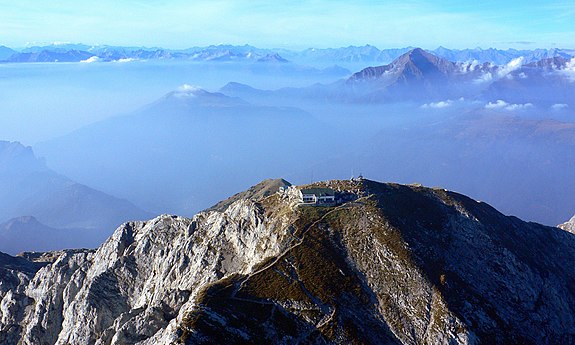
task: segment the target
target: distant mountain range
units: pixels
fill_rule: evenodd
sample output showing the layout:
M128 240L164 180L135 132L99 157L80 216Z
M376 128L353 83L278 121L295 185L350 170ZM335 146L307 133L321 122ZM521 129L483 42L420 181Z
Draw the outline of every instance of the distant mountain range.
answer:
M4 46L0 46L0 62L1 60L5 60L7 59L14 54L17 53L16 51L10 48Z
M327 158L319 165L323 171L336 171L353 162L365 172L385 173L378 178L393 180L411 179L437 185L448 186L498 203L498 207L510 213L549 224L555 224L569 216L575 207L570 195L575 192L571 166L575 158L574 128L572 121L575 104L575 60L561 57L547 58L527 64L522 57L503 65L453 62L420 49L415 48L400 56L390 64L366 68L345 79L326 85L318 84L303 88L286 88L274 90L259 90L246 85L231 82L220 89L225 94L264 104L327 104L331 117L325 116L331 121L338 116L352 118L347 124L359 123L363 134L369 126L360 123L375 117L374 123L380 124L402 122L405 126L392 125L369 138L362 134L354 141L367 143L359 147L352 148L353 134L345 135L350 150L332 159Z
M230 83L215 92L185 85L144 108L127 115L113 117L35 146L35 151L47 158L53 168L75 180L111 194L133 201L149 210L190 215L209 206L225 195L249 185L255 179L271 176L284 176L302 181L324 176L347 176L354 165L369 168L363 171L385 172L377 178L409 182L412 178L426 183L457 187L461 191L475 194L499 205L507 212L549 224L557 224L573 214L573 202L563 193L542 193L557 185L571 194L572 176L567 171L575 147L572 141L572 127L567 123L532 122L526 116L561 115L570 116L575 106L574 60L559 56L528 63L523 56L502 65L486 62L454 62L419 48L409 50L390 63L363 69L350 76L330 84L315 84L309 87L262 90L238 83ZM390 130L377 132L388 117L391 122L405 121L406 127L390 126ZM521 173L528 170L544 176L538 179ZM238 53L248 55L252 47L243 46ZM286 56L282 51L281 55L265 55L276 61ZM462 177L460 166L474 167ZM472 135L467 127L485 129ZM274 62L273 66L295 66L284 62ZM533 155L523 155L525 147L530 147ZM9 218L35 214L18 213ZM517 114L527 118L519 120L513 118ZM544 181L535 188L537 180ZM546 176L548 170L556 173Z
M547 109L554 107L558 110L575 106L575 59L558 56L527 63L526 57L519 57L503 65L497 65L490 62L454 62L419 48L414 48L401 55L389 64L365 68L353 74L348 78L326 85L317 84L303 88L286 88L275 90L260 90L236 83L230 83L221 89L225 94L244 98L251 101L258 99L273 102L288 99L294 99L300 102L304 99L323 99L341 103L385 103L414 102L422 104L432 102L439 106L446 106L457 100L478 101L486 105L492 102L493 108L510 105L523 105L543 107Z
M242 46L226 45L215 45L204 47L195 47L178 50L159 48L108 46L92 46L81 44L56 44L52 45L28 47L19 51L5 47L0 47L0 60L6 62L75 62L114 61L130 59L156 60L154 59L173 60L206 61L253 61L283 63L290 61L297 63L357 64L370 65L388 63L414 48L408 47L396 49L379 49L371 45L321 49L311 48L300 51L281 49L263 49L247 45ZM549 49L520 50L512 49L503 50L491 48L487 49L449 49L441 47L427 52L455 62L467 62L476 61L480 63L488 62L499 65L508 63L514 59L522 57L526 63L533 62L546 58L559 57L567 59L575 56L575 50L553 48Z
M151 213L143 211L129 202L109 195L73 181L47 168L43 160L36 158L31 148L16 142L0 141L0 216L0 251L13 253L24 250L51 250L77 246L86 247L94 247L100 244L117 226L126 221L151 216Z
M77 62L87 60L95 55L85 51L74 50L60 51L55 51L43 50L36 52L27 52L15 53L6 59L7 62Z
M358 98L368 101L437 100L457 99L462 97L492 102L502 100L509 102L549 107L559 103L568 106L575 106L573 96L575 92L575 78L574 59L569 60L560 56L549 58L527 63L525 58L519 57L502 66L489 63L471 63L453 62L417 48L406 53L387 65L367 68L351 76L345 83L354 100Z
M354 97L358 97L373 101L393 101L417 98L427 98L436 99L467 96L469 92L465 84L478 78L483 73L495 72L498 67L487 63L479 64L470 68L468 64L453 62L441 57L436 56L419 48L415 48L402 55L387 65L366 68L352 75L346 82L346 86L353 90Z
M4 54L3 62L100 62L119 61L131 59L144 60L178 60L223 62L228 61L244 61L265 62L284 63L288 61L283 58L275 51L266 49L261 49L246 45L240 46L223 45L203 47L197 47L180 50L174 50L159 48L104 46L90 46L79 44L54 45L31 47L7 56Z
M570 108L575 108L575 59L566 59L562 57L553 57L522 65L512 70L508 70L508 74L503 78L499 78L490 83L488 89L483 92L483 98L487 99L491 101L501 99L513 104L531 104L542 107L550 107L556 110L560 110ZM486 75L489 79L491 75Z

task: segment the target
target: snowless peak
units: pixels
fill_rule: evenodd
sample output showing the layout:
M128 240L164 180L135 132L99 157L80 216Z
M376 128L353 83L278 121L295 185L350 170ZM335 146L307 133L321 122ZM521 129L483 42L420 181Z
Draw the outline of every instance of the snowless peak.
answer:
M45 168L44 160L36 158L32 149L30 146L25 146L18 142L0 141L0 172L13 171L21 171L28 169L32 171L44 170Z
M40 224L37 219L33 216L20 216L22 217L13 218L7 221L4 225L7 228L9 228L20 225L34 226Z
M406 58L415 59L422 57L427 58L425 59L437 58L436 56L426 51L421 48L415 48L410 50L398 58L397 60L406 59Z
M262 57L257 60L259 62L274 62L285 63L289 61L287 60L282 57L277 53L272 53L274 54L268 54Z
M418 48L415 48L408 52L409 55L422 55L426 53L422 48L416 47Z
M447 60L432 54L420 48L414 48L396 59L390 64L396 69L397 73L407 76L412 75L418 78L427 78L433 75L447 75L453 72L456 68L455 64Z
M397 65L413 64L416 66L421 67L430 63L433 65L438 65L447 63L451 63L446 60L436 56L420 48L415 48L397 58L397 59L391 63Z

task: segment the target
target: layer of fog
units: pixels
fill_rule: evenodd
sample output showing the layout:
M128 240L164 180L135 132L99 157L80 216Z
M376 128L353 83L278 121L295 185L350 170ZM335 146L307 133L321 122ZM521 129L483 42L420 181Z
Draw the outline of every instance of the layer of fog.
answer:
M304 97L261 95L240 99L210 94L196 94L197 89L181 85L198 85L214 93L231 80L265 90L333 82L340 77L303 69L287 71L273 67L254 70L252 65L224 64L147 64L135 62L123 65L103 64L66 64L61 66L27 65L19 72L16 66L1 66L0 71L11 70L14 77L30 72L29 83L22 77L11 91L16 100L3 111L1 138L33 143L50 167L76 181L121 198L125 198L153 213L174 213L189 216L266 178L282 177L297 185L323 179L347 178L361 173L369 179L405 183L417 183L451 189L489 203L505 213L551 225L567 220L575 213L575 179L571 167L575 159L575 136L572 122L574 107L560 103L549 105L532 104L528 100L492 99L477 100L457 99L364 105L317 97L312 93ZM2 80L2 88L8 88L8 80ZM20 104L19 116L11 116ZM105 121L82 127L98 120ZM162 98L165 93L179 91Z
M128 61L104 63L34 63L0 64L0 139L5 140L19 141L29 145L63 135L88 124L113 116L134 111L187 83L214 90L231 81L236 81L262 88L278 88L288 86L305 86L317 82L330 83L346 75L346 71L339 69L320 69L292 64L254 63L228 62L200 63L178 61Z

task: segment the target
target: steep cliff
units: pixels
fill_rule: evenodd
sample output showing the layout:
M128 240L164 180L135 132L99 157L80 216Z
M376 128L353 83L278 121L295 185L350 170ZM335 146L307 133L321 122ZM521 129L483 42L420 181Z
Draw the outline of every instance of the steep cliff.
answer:
M149 221L125 223L96 251L81 250L53 253L49 255L27 254L22 258L3 260L0 282L0 342L8 344L69 344L326 343L468 344L487 343L557 344L575 342L575 234L505 216L488 205L446 190L363 181L318 182L314 187L329 187L345 194L347 201L335 207L298 206L297 187L288 187L284 193L264 193L255 200L238 197L217 210L200 213L192 218L164 215Z

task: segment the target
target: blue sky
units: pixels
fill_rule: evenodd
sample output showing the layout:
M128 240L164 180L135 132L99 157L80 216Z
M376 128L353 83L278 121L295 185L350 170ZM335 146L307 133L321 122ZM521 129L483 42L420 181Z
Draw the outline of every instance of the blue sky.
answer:
M435 48L440 45L451 48L495 47L500 48L548 48L552 47L575 48L575 1L489 1L455 1L451 0L417 1L320 0L306 1L270 1L168 0L162 1L114 0L84 1L58 0L26 0L10 1L0 0L0 44L13 47L54 42L67 42L95 44L158 46L169 48L181 48L223 43L236 44L249 44L261 47L278 48L332 47L371 44L381 48L412 46Z

